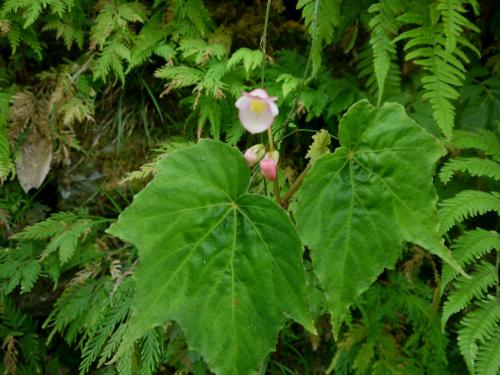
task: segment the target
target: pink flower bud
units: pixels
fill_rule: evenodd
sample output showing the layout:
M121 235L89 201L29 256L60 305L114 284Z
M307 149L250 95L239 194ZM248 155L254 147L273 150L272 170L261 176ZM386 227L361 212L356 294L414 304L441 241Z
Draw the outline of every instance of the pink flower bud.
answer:
M261 171L266 179L272 181L276 180L277 172L277 165L279 158L279 154L276 150L272 152L268 152L265 156L260 162L260 167Z
M249 167L253 167L256 163L262 159L265 154L266 150L265 146L262 144L258 144L251 147L245 151L244 156Z
M272 124L279 111L277 106L274 102L279 98L275 97L270 97L264 89L253 89L250 93L242 92L243 96L238 99L235 104L239 111L239 118L244 128L253 134L260 133L266 131Z

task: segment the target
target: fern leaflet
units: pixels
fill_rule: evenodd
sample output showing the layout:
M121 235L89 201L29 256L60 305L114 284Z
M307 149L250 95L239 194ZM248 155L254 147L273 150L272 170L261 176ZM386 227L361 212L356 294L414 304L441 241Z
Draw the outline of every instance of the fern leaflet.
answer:
M66 287L63 293L56 302L52 311L44 323L43 328L51 327L52 330L48 338L49 342L57 332L64 333L65 340L69 343L73 343L76 339L77 335L83 331L84 327L92 326L100 317L108 301L109 285L104 278L95 280L90 278L93 274L86 274L84 280L75 282Z
M494 161L488 159L474 158L456 158L449 161L443 166L439 174L440 179L444 184L448 183L456 172L467 172L473 176L483 176L492 178L496 180L500 180L500 164Z
M226 55L227 51L226 47L221 44L209 44L201 39L183 39L180 43L178 48L181 52L183 58L187 60L192 59L196 65L202 65L206 63L209 59L214 58L219 60Z
M21 293L26 293L30 292L40 275L41 269L40 263L36 258L40 251L31 243L23 242L17 249L0 249L0 294L6 295L10 293L19 285L21 286Z
M495 375L499 373L500 369L500 325L497 325L492 334L490 340L481 345L479 351L476 366L476 374L481 375Z
M141 370L138 375L153 375L157 369L161 356L161 352L163 340L162 328L160 328L148 331L142 338L140 342L141 346L141 361L142 363Z
M483 298L489 288L498 282L496 272L496 268L488 262L483 261L478 265L477 265L473 273L469 276L471 277L459 276L453 284L454 290L449 294L448 298L443 307L442 326L444 328L450 316L462 310L475 298L479 299Z
M377 98L380 94L379 84L375 73L374 66L375 61L373 49L367 45L361 49L361 51L357 57L357 67L359 77L366 80L365 86L367 87L369 93ZM383 94L386 98L400 95L401 89L401 72L398 64L394 61L389 61L389 67L385 75L384 80Z
M116 351L122 340L124 332L127 326L126 323L129 313L132 299L132 293L134 284L131 278L125 278L113 295L107 301L108 305L93 326L91 326L86 329L84 342L82 350L82 361L80 364L80 374L82 375L88 372L92 364L99 358L97 367L101 367L105 362L109 360Z
M157 12L142 28L140 32L134 40L134 46L131 52L130 63L127 72L128 72L133 68L144 63L153 53L164 58L168 61L175 56L175 50L169 45L164 43L166 37L168 33L167 27L163 24L162 19L163 15L162 12Z
M444 233L456 224L470 217L484 214L488 212L493 211L500 213L500 193L494 192L485 192L470 190L465 190L460 192L455 196L440 203L440 207L438 213L441 226L441 232Z
M391 67L391 63L394 59L396 55L396 49L392 38L398 33L399 25L396 16L401 10L398 6L398 2L385 1L381 1L373 5L367 10L372 13L376 13L371 20L369 25L372 30L370 39L373 55L373 65L377 82L378 90L378 105L380 105L384 94L384 87L387 76Z
M484 129L480 129L477 131L454 130L453 134L452 143L457 147L461 149L466 149L473 148L492 156L495 161L500 161L500 142L495 133Z
M453 257L457 260L458 264L462 267L472 264L478 259L495 249L500 251L500 234L494 231L487 231L480 228L479 228L466 232L459 237L452 246L453 253ZM442 289L444 289L448 283L456 277L458 273L448 265L444 265L441 280Z
M444 34L446 38L446 49L449 51L453 51L456 47L457 41L467 28L476 32L480 32L479 28L478 28L463 15L466 11L461 0L439 0L436 9L442 15Z
M494 296L489 295L484 301L477 303L478 308L468 313L461 321L461 327L458 333L458 342L460 351L464 358L470 372L474 374L474 364L479 350L478 343L481 342L483 343L491 340L500 321L500 305Z
M244 69L246 73L248 80L250 72L256 69L261 66L263 59L263 54L261 50L251 50L247 48L240 48L232 54L227 63L227 70L229 71L239 64L243 64Z

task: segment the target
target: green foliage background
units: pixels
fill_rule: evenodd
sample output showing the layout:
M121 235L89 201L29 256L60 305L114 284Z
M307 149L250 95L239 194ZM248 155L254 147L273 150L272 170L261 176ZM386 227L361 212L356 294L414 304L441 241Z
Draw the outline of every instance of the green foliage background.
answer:
M491 0L362 0L354 2L334 0L271 1L266 53L261 50L266 1L165 0L145 1L105 0L4 0L0 6L0 370L1 374L196 374L221 373L318 374L497 374L500 368L499 221L500 140L500 5ZM231 299L229 282L204 307L183 298L199 285L201 291L218 271L200 279L197 267L183 269L186 285L178 281L154 304L156 278L167 282L168 271L177 272L175 252L156 260L154 251L160 244L171 249L184 246L176 232L200 238L201 243L220 245L222 257L232 260L240 243L243 275L273 264L273 276L285 269L284 277L255 275L238 285L237 295L250 284L268 297L263 309L250 297L237 301L254 313L237 316L236 335L220 335L232 311L211 309L222 298ZM280 113L271 129L281 155L279 188L289 214L261 194L271 196L272 188L255 168L249 172L233 145L242 150L266 139L244 133L233 104L241 94L262 84L271 95L277 96ZM179 214L164 238L143 237L155 224L143 228L135 223L150 212L215 205L201 214ZM278 228L291 252L281 259L259 256L251 226L263 225L259 239L271 249ZM255 345L255 353L233 357L216 346L242 348ZM191 223L215 224L216 239L203 237ZM308 173L296 196L287 195L295 181L302 181L304 169ZM245 320L255 320L256 336L247 336ZM365 238L338 231L349 216L348 233L365 232ZM218 186L214 193L192 198L206 186ZM179 177L188 170L203 179L185 180ZM135 316L140 305L152 307L147 315ZM396 147L402 149L394 154L368 152ZM406 197L390 194L405 185ZM337 239L327 247L322 238ZM228 227L235 237L223 238ZM303 256L300 241L307 247Z

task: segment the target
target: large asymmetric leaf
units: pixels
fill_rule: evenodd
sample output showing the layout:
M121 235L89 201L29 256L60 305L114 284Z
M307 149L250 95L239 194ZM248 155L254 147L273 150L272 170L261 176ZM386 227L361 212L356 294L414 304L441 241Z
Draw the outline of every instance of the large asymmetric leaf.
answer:
M168 320L176 320L182 327L191 350L196 350L203 355L212 371L222 374L256 374L267 354L274 349L278 332L288 316L314 331L305 300L305 277L302 262L302 246L295 229L284 210L268 198L247 193L250 177L245 161L236 149L218 142L205 140L196 145L176 152L159 162L157 176L134 200L109 230L113 234L136 245L139 250L140 263L134 274L137 286L131 323L125 341L129 343L139 337L147 330Z
M332 317L334 331L338 331L350 305L377 277L387 267L393 267L401 252L403 241L413 242L444 258L449 262L453 262L438 233L438 221L435 207L437 198L432 182L436 161L445 151L438 141L407 116L402 106L395 104L386 104L378 109L364 100L352 106L339 125L339 135L340 147L332 154L328 154L318 159L307 176L299 192L297 214L297 224L303 243L310 248L314 269L324 289Z

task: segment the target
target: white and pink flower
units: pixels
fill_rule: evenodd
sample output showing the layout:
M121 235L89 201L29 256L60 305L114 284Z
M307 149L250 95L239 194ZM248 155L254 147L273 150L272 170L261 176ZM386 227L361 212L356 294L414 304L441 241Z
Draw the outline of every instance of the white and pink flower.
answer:
M252 134L260 133L266 131L272 124L275 118L279 113L278 107L274 102L279 98L275 97L270 97L264 89L253 89L249 93L241 91L243 95L234 103L239 110L239 118L244 128Z

